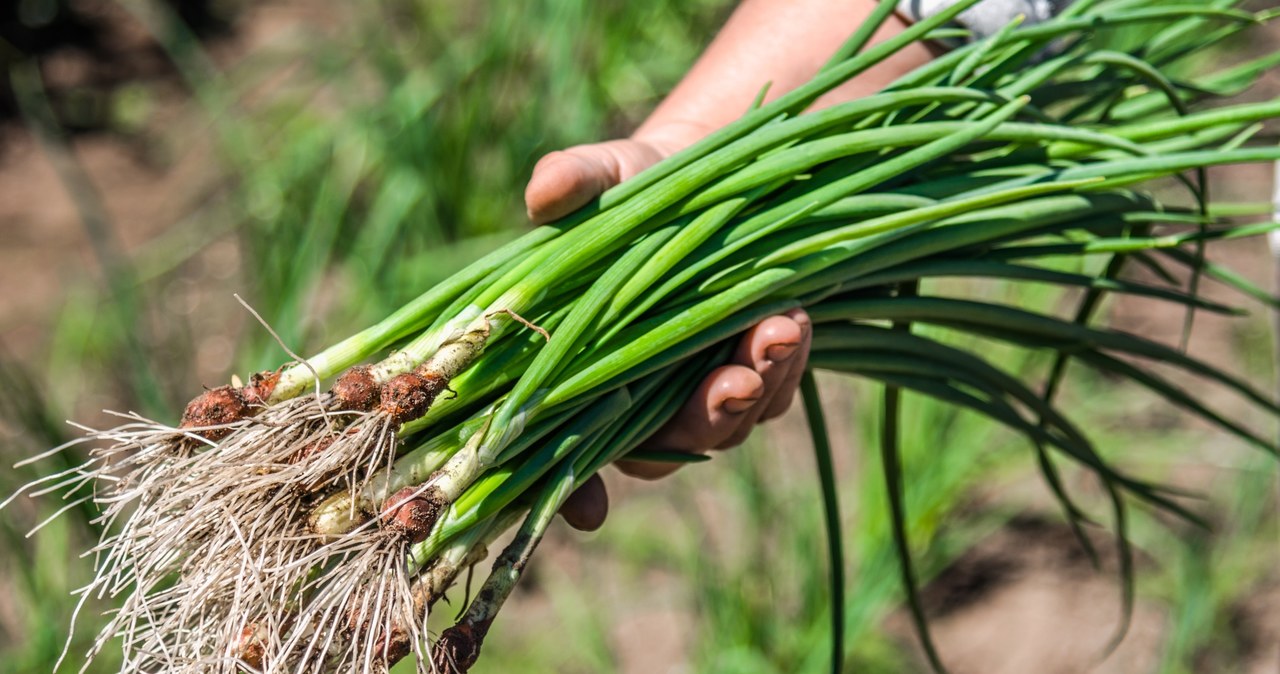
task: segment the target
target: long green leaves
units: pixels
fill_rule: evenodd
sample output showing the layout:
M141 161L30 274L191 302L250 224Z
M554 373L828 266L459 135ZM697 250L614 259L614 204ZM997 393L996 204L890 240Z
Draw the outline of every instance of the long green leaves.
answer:
M831 671L836 674L843 671L844 653L845 605L844 556L838 492L831 447L820 395L812 371L806 371L801 380L800 391L814 449L822 495L830 580L831 638L832 642Z
M1202 251L1212 241L1269 233L1277 224L1226 224L1208 202L1203 171L1215 165L1280 159L1277 148L1253 146L1257 124L1280 116L1275 102L1190 112L1194 102L1257 74L1253 66L1199 78L1185 71L1189 34L1222 39L1261 18L1219 0L1206 7L1135 0L1082 0L1056 20L1025 28L1015 22L981 44L961 48L902 78L884 92L814 112L804 112L818 97L941 27L978 0L966 0L877 44L869 41L895 4L886 0L811 82L748 111L742 118L601 196L596 202L553 226L536 229L454 274L373 326L285 371L272 400L282 402L350 364L384 354L369 371L385 400L367 415L283 405L233 431L227 444L251 466L221 466L222 447L178 458L271 485L273 513L234 542L209 577L255 576L213 594L248 616L279 614L272 597L288 596L290 617L270 643L297 643L314 637L298 631L324 625L343 653L281 655L337 662L360 650L351 629L330 624L365 587L329 592L349 578L366 584L368 568L349 565L350 558L375 559L389 571L430 571L445 555L455 566L501 522L528 508L533 512L452 638L488 624L562 502L595 471L644 445L631 459L674 462L685 458L643 443L672 418L707 370L725 361L739 333L772 314L803 306L815 321L811 366L868 378L885 385L879 447L892 535L908 606L931 664L943 668L925 622L905 500L913 462L902 461L902 391L910 390L983 417L1028 439L1046 484L1085 547L1093 503L1077 499L1060 467L1070 465L1098 478L1115 524L1126 620L1134 600L1127 508L1133 500L1197 523L1202 519L1173 492L1129 472L1126 462L1103 452L1054 400L1069 358L1133 382L1248 443L1276 452L1263 436L1146 364L1167 365L1226 388L1268 415L1280 415L1280 404L1243 378L1151 338L1090 325L1107 294L1122 293L1231 317L1240 310L1198 296L1199 275L1227 281L1251 296L1267 294L1205 260ZM833 672L843 664L846 610L839 505L829 439L812 373L801 380L823 495L830 570ZM342 234L335 223L376 157L355 151L349 173L328 177L313 210L332 217L298 241L304 255L323 255ZM429 197L414 176L400 172L375 195L373 234L356 237L362 250L389 251L393 220ZM1081 307L1067 320L1039 307L996 303L953 279L1083 291ZM1053 354L1055 364L1044 388L975 347L990 341ZM155 634L239 634L244 625L206 630L198 591ZM397 396L419 379L444 392L432 408L400 414ZM306 442L333 439L314 474L340 472L344 480L315 493L292 474L310 475L313 447ZM183 536L152 557L161 567L198 555ZM1170 285L1139 283L1120 276L1126 259L1147 267ZM184 533L197 526L174 505L157 516ZM383 525L388 516L415 516L409 541ZM1112 41L1118 27L1148 36L1135 50ZM1141 186L1168 177L1191 189L1170 194ZM279 568L300 579L282 594L270 585ZM416 504L388 500L405 487L421 487ZM213 490L197 512L214 512L228 490ZM163 654L169 643L160 641L126 648ZM1190 289L1177 285L1174 264L1191 272ZM231 646L210 643L192 649L230 653ZM1104 269L1092 267L1095 254L1112 256ZM398 597L410 617L416 597ZM304 524L325 541L299 535ZM301 295L280 300L296 309Z

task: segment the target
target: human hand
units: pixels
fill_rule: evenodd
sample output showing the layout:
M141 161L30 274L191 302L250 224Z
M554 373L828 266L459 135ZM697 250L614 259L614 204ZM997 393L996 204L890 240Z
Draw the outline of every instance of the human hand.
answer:
M727 449L743 443L757 423L779 416L789 408L806 365L811 335L811 322L803 310L797 309L766 319L749 330L740 338L731 363L711 371L673 418L643 445L648 449L698 453L711 449ZM538 223L551 221L572 212L614 185L633 176L693 140L680 136L697 134L696 128L683 128L642 137L578 146L544 156L536 165L525 193L529 218ZM568 523L579 530L590 531L601 526L607 514L608 500L602 479L596 474L570 496L560 511ZM627 475L654 480L672 473L683 464L620 460L616 465Z
M653 128L643 127L630 138L577 146L547 154L537 162L526 189L525 198L528 216L536 225L558 219L576 210L615 185L630 178L678 150L691 144L711 130L701 125L683 123L668 123Z
M547 155L536 166L525 193L529 217L537 224L553 221L579 208L604 191L737 118L756 102L757 94L768 84L765 102L810 80L854 31L872 16L879 4L872 0L831 4L828 0L742 0L712 43L675 88L664 98L631 138L577 147ZM800 310L764 320L741 339L733 363L711 372L669 424L648 441L648 448L687 451L728 448L741 443L756 423L781 414L792 401L807 360L811 328L809 318ZM916 42L820 97L811 107L820 108L875 93L933 57L929 46ZM594 476L572 495L560 511L573 527L591 531L602 524L607 512L607 498L601 478ZM621 461L618 467L632 475L651 479L672 473L679 464ZM873 44L906 30L905 20L891 13L875 33Z

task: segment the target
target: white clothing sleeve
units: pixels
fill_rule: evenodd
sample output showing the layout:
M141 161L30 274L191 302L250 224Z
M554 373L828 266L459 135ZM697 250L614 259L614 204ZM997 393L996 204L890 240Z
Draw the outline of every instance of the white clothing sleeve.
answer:
M974 33L975 38L987 37L998 31L1016 18L1020 14L1026 17L1025 24L1032 24L1046 20L1054 16L1071 3L1073 0L985 0L960 14L956 22ZM913 21L918 21L955 4L956 0L900 0L898 10L906 18Z

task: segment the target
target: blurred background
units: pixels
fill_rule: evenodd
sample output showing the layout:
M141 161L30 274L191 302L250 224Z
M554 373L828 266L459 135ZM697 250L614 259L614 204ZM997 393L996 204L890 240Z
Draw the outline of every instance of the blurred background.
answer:
M451 0L3 0L0 4L0 462L5 466L76 436L66 418L92 425L112 423L102 409L129 410L168 421L202 388L288 359L231 296L242 295L297 351L310 352L367 324L527 226L520 195L533 164L546 151L626 134L680 77L728 14L731 0L529 0L511 4ZM1095 570L1069 533L1037 473L1030 447L978 418L909 396L905 465L910 532L926 585L924 596L943 657L955 672L1280 672L1280 470L1275 462L1127 387L1075 369L1061 400L1112 459L1132 472L1195 490L1213 530L1202 532L1139 508L1131 528L1139 556L1138 606L1126 641L1102 661L1121 614L1113 555ZM476 672L826 672L828 604L820 496L806 434L795 412L758 432L746 446L656 484L609 476L613 512L602 531L588 536L557 526L491 635ZM876 388L823 377L836 446L847 548L848 672L926 672L904 611L874 442ZM77 588L91 576L92 560L78 556L96 537L92 508L75 507L31 539L23 534L61 507L56 501L21 499L0 515L0 672L48 672L63 647ZM1205 359L1273 385L1271 317L1260 304L1241 321L1199 317L1190 347ZM1183 316L1164 307L1125 299L1107 309L1115 325L1176 343ZM1224 198L1259 201L1271 194L1268 166L1219 171L1214 190ZM1269 288L1274 263L1257 242L1227 242L1214 254ZM79 459L73 453L0 474L0 493ZM76 670L106 606L91 603L81 615L68 662ZM1274 27L1211 57L1229 63L1280 44ZM1066 307L1070 298L1021 290L1014 301ZM1009 354L1005 366L1033 374L1046 365L1038 357ZM1086 504L1104 496L1085 476L1067 475ZM1014 290L988 283L965 290L995 299ZM1253 97L1275 97L1280 80L1271 75ZM89 672L117 671L109 651ZM445 626L463 598L432 616ZM1096 529L1099 548L1112 551L1106 529Z

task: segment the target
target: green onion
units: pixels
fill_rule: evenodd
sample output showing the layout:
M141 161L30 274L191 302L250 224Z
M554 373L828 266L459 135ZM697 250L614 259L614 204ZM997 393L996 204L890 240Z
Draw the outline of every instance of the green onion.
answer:
M1138 0L1080 0L1057 19L1033 26L1011 25L985 41L957 49L861 100L806 114L818 96L940 28L976 0L968 0L873 47L867 41L896 3L882 0L872 18L809 83L764 105L607 193L562 223L536 229L427 291L381 322L305 360L196 400L177 429L139 419L89 435L105 444L83 470L50 477L42 490L76 493L125 455L129 481L97 497L115 531L102 542L99 574L86 594L119 594L122 606L97 643L120 639L130 666L144 670L233 672L261 664L270 671L373 671L410 655L450 672L473 665L490 625L566 497L596 471L634 451L670 419L705 372L724 362L737 334L771 314L803 306L816 324L810 367L868 378L886 386L882 450L905 591L931 662L942 669L919 609L900 486L897 392L905 388L975 412L1026 437L1049 488L1074 527L1089 519L1061 481L1055 461L1068 460L1099 477L1108 495L1120 548L1126 612L1133 598L1125 510L1133 499L1195 522L1200 518L1165 489L1112 465L1052 398L1068 358L1134 382L1266 452L1278 452L1273 441L1129 357L1175 367L1235 394L1262 412L1280 416L1280 404L1242 379L1152 339L1088 324L1097 305L1109 293L1130 294L1230 316L1240 309L1200 297L1198 285L1161 287L1118 278L1123 263L1143 264L1170 282L1167 261L1232 285L1244 295L1275 305L1277 300L1200 254L1212 241L1270 233L1276 223L1232 224L1221 215L1242 209L1208 202L1202 173L1213 165L1280 160L1280 149L1251 145L1257 124L1280 117L1280 103L1226 104L1205 112L1188 109L1218 92L1239 92L1277 59L1183 80L1167 75L1201 47L1192 36L1223 40L1264 19L1224 1L1205 7ZM1033 308L947 295L942 280L956 277L1085 289L1085 299L1071 320ZM459 622L432 647L425 636L424 613L498 535L525 518ZM1054 354L1058 363L1043 391L971 350L911 330L916 324ZM1109 51L1096 34L1114 26L1133 26L1152 35L1149 53ZM1192 205L1142 189L1162 177L1189 187ZM1102 272L1063 271L1055 262L1100 257L1108 263ZM824 476L828 523L835 523L836 499L828 474ZM840 540L830 532L832 575L839 584ZM812 379L806 379L806 408L814 418L820 409ZM649 447L631 459L671 461L673 454ZM214 417L212 402L232 402L235 414ZM821 459L826 431L814 428Z

